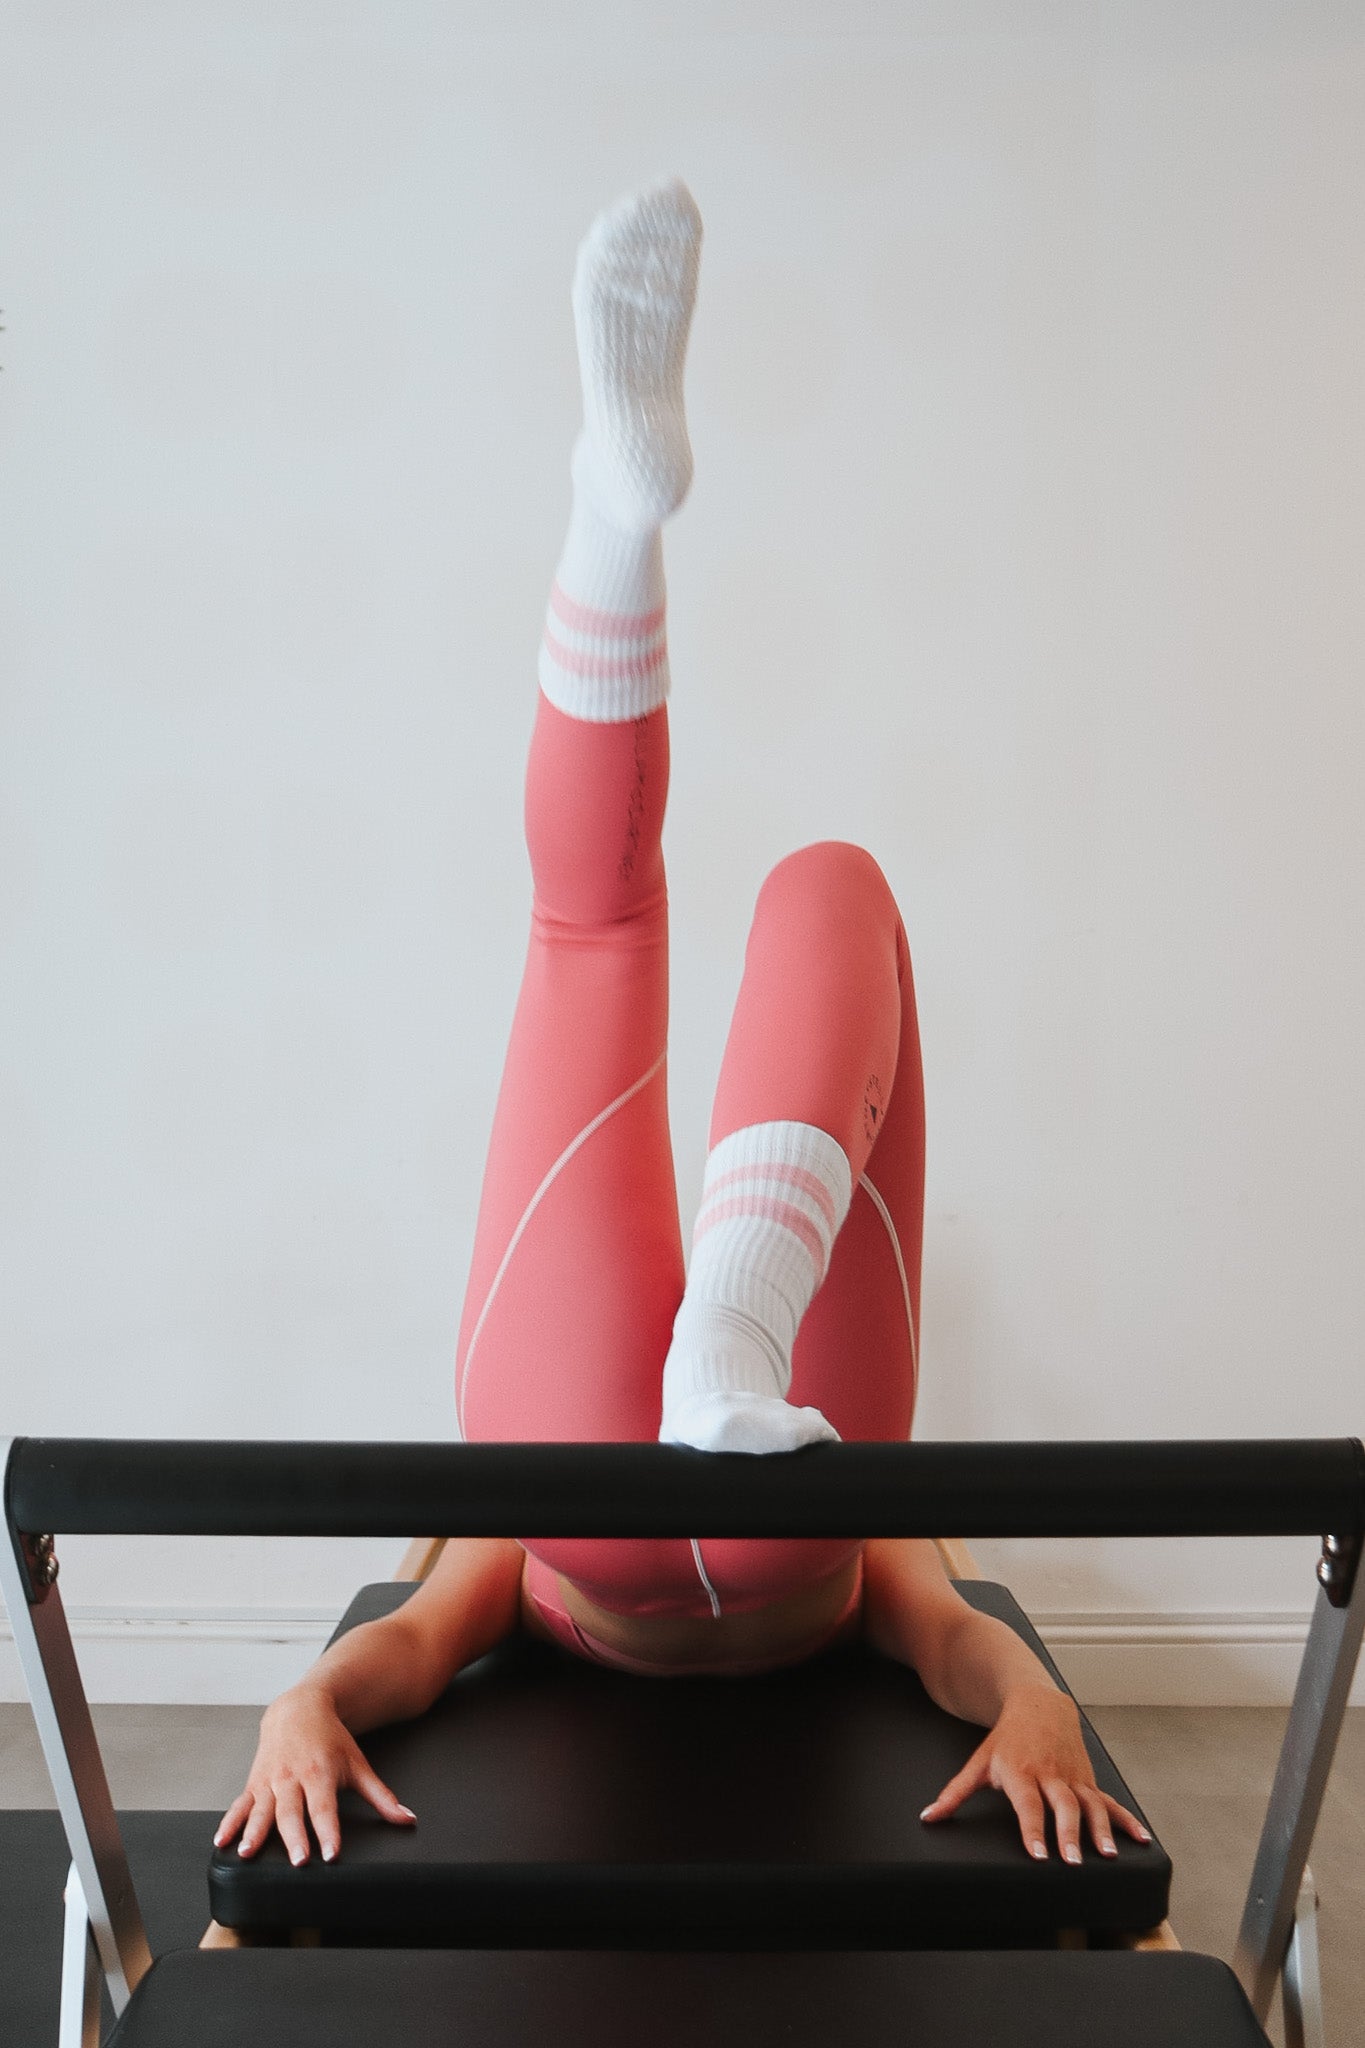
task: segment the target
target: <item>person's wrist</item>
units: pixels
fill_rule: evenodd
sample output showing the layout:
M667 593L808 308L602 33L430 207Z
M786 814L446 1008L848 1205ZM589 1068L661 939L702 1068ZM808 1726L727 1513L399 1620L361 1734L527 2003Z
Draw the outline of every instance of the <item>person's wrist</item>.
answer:
M1075 1704L1070 1695L1059 1688L1045 1675L1035 1677L1025 1676L1006 1685L1002 1701L1002 1712L1033 1711L1060 1712L1075 1711Z
M313 1677L306 1677L282 1693L266 1708L262 1718L262 1729L291 1721L301 1713L315 1712L319 1706L335 1714L335 1703L326 1685Z

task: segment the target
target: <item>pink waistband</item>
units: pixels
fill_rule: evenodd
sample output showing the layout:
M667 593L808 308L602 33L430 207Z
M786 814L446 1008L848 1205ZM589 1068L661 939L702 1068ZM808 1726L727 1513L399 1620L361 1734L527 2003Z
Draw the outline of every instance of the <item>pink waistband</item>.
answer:
M583 1629L565 1608L557 1575L532 1553L527 1553L524 1575L525 1590L538 1615L558 1643L587 1660L636 1675L665 1677L702 1676L752 1676L804 1661L833 1644L858 1610L862 1587L862 1559L859 1566L848 1600L833 1622L820 1630L808 1643L779 1657L702 1664L665 1662L634 1657L600 1641Z

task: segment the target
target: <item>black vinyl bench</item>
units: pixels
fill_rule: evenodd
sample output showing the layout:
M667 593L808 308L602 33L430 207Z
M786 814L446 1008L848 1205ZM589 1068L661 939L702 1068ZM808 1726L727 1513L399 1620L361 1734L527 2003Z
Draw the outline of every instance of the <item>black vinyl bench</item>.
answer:
M913 1671L856 1645L759 1678L637 1679L593 1665L534 1637L517 1636L465 1670L422 1718L373 1731L361 1743L375 1770L419 1816L417 1829L393 1828L353 1793L342 1795L342 1856L294 1868L277 1836L249 1861L230 1846L211 1855L208 1891L213 1919L228 1929L266 1931L317 1928L325 1938L392 1938L462 1947L911 1948L1051 1943L1062 1928L1100 1936L1153 1929L1166 1917L1172 1866L1163 1848L1119 1835L1113 1860L1088 1850L1080 1867L1029 1859L1005 1795L985 1788L950 1821L928 1828L917 1816L974 1751L983 1731L936 1706ZM1013 1596L995 1583L960 1581L962 1597L1016 1629L1058 1681L1062 1678ZM417 1587L394 1582L361 1589L335 1634L393 1612ZM1136 1800L1083 1716L1084 1735L1101 1788L1136 1810Z
M659 2048L828 2048L898 2048L907 2038L964 2048L1266 2048L1261 2023L1282 1981L1290 2042L1301 2042L1313 2006L1311 1914L1298 1918L1308 1854L1365 1626L1365 1452L1355 1439L1186 1444L819 1445L788 1456L746 1460L652 1445L499 1446L184 1443L20 1439L0 1448L7 1530L0 1542L0 1579L70 1847L61 2048L97 2041L101 1974L117 2014L116 2048L322 2048L514 2048L545 2038L564 2048L648 2039ZM1206 1957L1107 1949L839 1949L809 1913L803 1951L717 1952L712 1930L697 1931L709 1948L683 1954L634 1948L277 1947L150 1955L58 1589L55 1533L406 1535L414 1526L446 1534L641 1536L931 1535L950 1526L971 1535L1322 1534L1321 1583L1239 1936L1234 1974ZM628 1686L605 1674L622 1700L694 1681ZM834 1748L828 1803L841 1800Z
M108 2048L402 2048L702 2048L1098 2048L1266 2048L1266 2038L1240 1986L1225 1965L1199 1955L1059 1952L751 1955L327 1949L259 1949L229 1953L175 1952L153 1965Z

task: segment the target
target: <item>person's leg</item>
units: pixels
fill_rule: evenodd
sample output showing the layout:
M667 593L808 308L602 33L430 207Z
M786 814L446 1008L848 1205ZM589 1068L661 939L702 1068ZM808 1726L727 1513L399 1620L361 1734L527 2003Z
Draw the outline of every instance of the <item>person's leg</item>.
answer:
M782 1450L835 1433L846 1440L903 1441L909 1434L916 1390L924 1179L924 1099L918 1027L909 951L895 902L876 862L857 847L828 842L807 848L779 864L760 894L713 1112L711 1144L687 1287L666 1366L662 1439L709 1449ZM775 1600L838 1571L862 1546L852 1539L708 1540L700 1558L722 1612Z
M674 182L633 195L599 216L580 248L572 293L584 405L569 529L549 602L540 662L541 696L526 781L526 827L534 884L531 941L492 1133L457 1359L457 1412L466 1435L531 1440L649 1437L657 1429L658 1371L682 1278L666 1100L667 904L660 838L668 786L667 671L660 523L685 495L692 469L682 406L682 368L696 282L701 224L687 190Z
M660 521L684 496L691 470L680 400L682 361L695 284L700 224L686 189L672 184L632 197L600 217L580 250L574 300L586 423L574 455L574 508L547 615L540 665L541 696L528 770L525 820L535 888L530 945L493 1128L457 1357L457 1409L467 1440L651 1440L658 1432L662 1365L684 1278L666 1100L667 904L660 838L668 783L667 672ZM695 1604L701 1593L689 1544L535 1544L538 1556L610 1602L677 1585L680 1599Z
M530 941L489 1148L457 1359L457 1405L465 1437L524 1441L647 1439L657 1430L659 1372L683 1280L666 1096L667 906L659 837L668 779L667 712L662 708L624 723L588 723L570 718L541 699L527 777L527 823L535 888Z
M912 1409L923 1191L923 1093L909 953L894 899L876 862L857 847L826 842L781 862L761 891L718 1090L691 1270L665 1372L663 1438L707 1448L784 1450L829 1435L905 1437Z

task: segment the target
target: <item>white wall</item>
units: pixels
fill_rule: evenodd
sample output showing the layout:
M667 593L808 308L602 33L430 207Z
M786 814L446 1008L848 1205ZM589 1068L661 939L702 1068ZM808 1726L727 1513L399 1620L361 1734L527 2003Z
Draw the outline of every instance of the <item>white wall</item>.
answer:
M98 5L6 0L0 82L4 465L0 783L2 1426L23 1432L446 1436L460 1292L528 901L518 796L543 595L561 531L577 400L567 290L576 238L600 203L660 169L689 178L709 231L689 379L698 484L669 541L676 767L668 845L675 910L674 1111L685 1208L695 1203L707 1110L753 891L776 855L817 835L864 838L897 886L917 954L931 1119L921 1434L966 1437L1346 1433L1362 1425L1362 575L1365 25L1358 10L1257 4L585 5ZM1279 1688L1312 1591L1313 1544L981 1546L1053 1628L1090 1697L1260 1697ZM391 1568L396 1547L69 1543L64 1576L104 1696L258 1698L289 1677L356 1580Z

